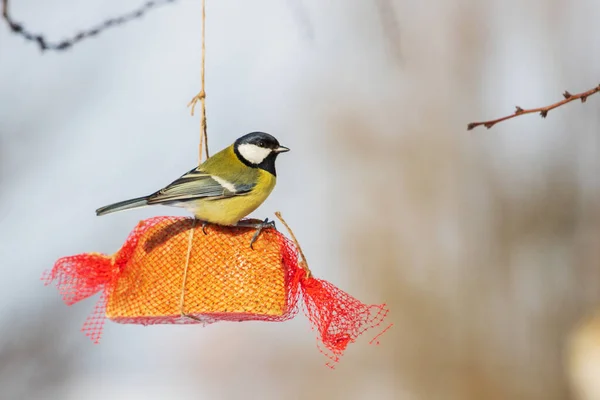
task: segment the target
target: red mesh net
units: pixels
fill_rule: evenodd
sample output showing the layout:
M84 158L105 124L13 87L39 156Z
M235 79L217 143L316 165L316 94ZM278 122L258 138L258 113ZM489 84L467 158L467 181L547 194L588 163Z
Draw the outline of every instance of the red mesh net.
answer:
M131 233L120 250L112 256L90 253L61 258L42 278L47 286L54 280L65 303L69 306L101 291L101 297L81 330L96 343L100 341L105 318L121 323L152 324L166 323L201 324L205 325L220 321L283 321L291 318L297 313L299 298L303 298L307 316L318 333L321 351L336 362L348 345L366 330L381 324L388 311L386 305L366 305L329 283L312 277L300 266L297 247L282 234L271 228L263 230L251 249L249 245L255 230L250 228L223 227L208 225L203 232L201 224L190 218L174 217L157 217L141 221Z

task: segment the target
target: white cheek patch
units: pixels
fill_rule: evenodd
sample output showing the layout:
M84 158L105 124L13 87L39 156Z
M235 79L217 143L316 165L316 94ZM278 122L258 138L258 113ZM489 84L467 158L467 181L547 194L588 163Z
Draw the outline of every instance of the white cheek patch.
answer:
M238 147L238 150L242 157L252 164L260 164L268 157L272 150L260 147L253 144L243 144Z

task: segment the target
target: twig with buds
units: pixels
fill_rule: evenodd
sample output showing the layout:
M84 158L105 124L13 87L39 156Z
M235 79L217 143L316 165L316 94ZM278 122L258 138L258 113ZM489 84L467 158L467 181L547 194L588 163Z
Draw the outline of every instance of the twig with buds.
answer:
M473 122L468 124L467 129L470 130L482 125L489 129L497 123L517 117L517 116L534 113L539 113L542 118L546 118L549 111L563 105L579 99L583 103L585 103L588 97L596 93L600 92L600 84L594 88L584 92L576 94L572 94L567 91L563 93L564 100L555 103L545 107L529 109L524 109L518 106L513 114L500 118L492 120L479 122Z

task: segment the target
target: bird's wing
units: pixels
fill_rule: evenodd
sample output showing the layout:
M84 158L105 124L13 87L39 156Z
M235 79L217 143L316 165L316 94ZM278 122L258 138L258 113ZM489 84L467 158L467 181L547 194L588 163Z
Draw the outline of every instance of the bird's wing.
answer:
M149 196L148 201L149 205L161 203L177 202L201 199L214 200L243 195L247 194L254 188L255 184L238 184L226 180L217 176L209 174L196 168L190 171L179 178L163 189Z

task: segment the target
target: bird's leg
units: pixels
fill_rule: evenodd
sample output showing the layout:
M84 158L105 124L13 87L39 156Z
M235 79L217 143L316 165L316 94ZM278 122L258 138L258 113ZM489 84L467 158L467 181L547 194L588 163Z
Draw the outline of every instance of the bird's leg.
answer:
M202 224L202 230L205 235L207 235L207 233L205 229L208 223L209 222L203 221Z
M256 231L253 236L250 242L250 246L253 250L253 244L258 238L263 229L270 227L276 229L275 221L270 221L266 217L265 220L261 222L247 221L242 221L238 222L236 226L241 227L249 227L256 228Z

